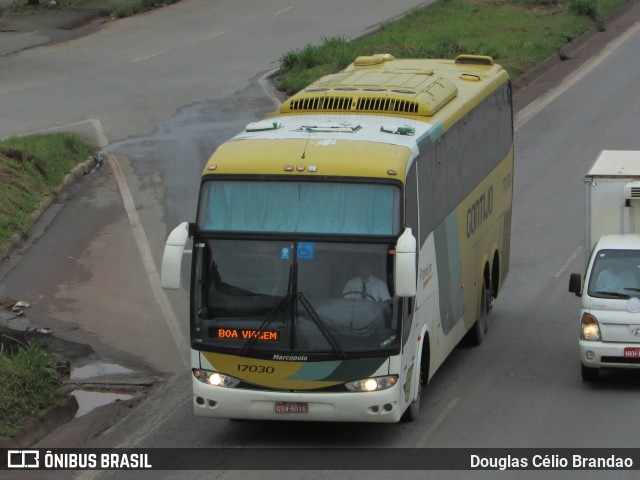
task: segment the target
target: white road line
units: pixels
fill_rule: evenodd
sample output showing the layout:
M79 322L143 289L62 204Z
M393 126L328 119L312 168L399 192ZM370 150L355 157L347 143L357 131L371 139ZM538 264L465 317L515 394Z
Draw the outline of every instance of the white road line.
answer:
M229 32L231 30L225 30L218 32L208 35L209 38L214 38L225 34Z
M163 55L163 52L158 52L160 53L157 53L142 57L131 61L131 63L136 63L140 62Z
M292 9L293 7L294 6L290 6L288 7L283 9L275 13L276 17L277 16Z
M557 87L551 90L538 99L532 102L517 113L514 124L515 131L517 130L546 107L563 93L585 76L601 63L614 51L623 43L640 29L640 22L637 22L621 35L607 45L602 52L586 63L573 74L564 79Z
M161 286L160 278L151 254L150 245L145 231L139 219L132 195L120 168L116 155L110 152L106 155L108 163L116 180L137 246L140 252L153 294L162 312L167 326L173 338L184 365L187 366L190 353L186 348L187 342L180 328L179 322L164 291Z
M454 397L448 404L441 414L435 419L425 433L419 440L416 444L414 448L424 448L432 435L439 427L452 410L456 407L460 400L460 397Z
M159 275L152 257L150 245L145 231L139 219L131 193L120 167L116 156L109 152L106 157L115 179L129 220L136 243L140 252L153 294L159 306L180 355L183 365L188 366L190 353L187 347L187 342L180 328L179 322L164 291L161 286ZM88 122L95 128L98 144L102 149L110 144L104 132L101 123L98 119L87 119L84 123Z
M562 266L558 272L554 275L554 278L558 278L563 275L576 258L581 254L583 250L583 246L578 246L574 252L573 253Z

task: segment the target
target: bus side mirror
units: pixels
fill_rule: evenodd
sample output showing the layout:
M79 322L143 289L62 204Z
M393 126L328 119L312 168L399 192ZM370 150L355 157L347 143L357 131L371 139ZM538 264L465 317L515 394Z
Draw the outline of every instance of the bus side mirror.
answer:
M581 283L582 283L581 279L581 275L577 273L573 273L570 275L569 288L569 292L574 294L579 297L581 296Z
M396 247L396 252L394 260L394 274L395 294L400 297L414 297L416 294L416 282L417 278L416 265L416 238L413 236L411 228L405 228L404 232L399 238Z
M166 242L161 267L161 286L166 289L180 289L180 283L182 259L184 251L189 235L189 222L183 222L171 232Z

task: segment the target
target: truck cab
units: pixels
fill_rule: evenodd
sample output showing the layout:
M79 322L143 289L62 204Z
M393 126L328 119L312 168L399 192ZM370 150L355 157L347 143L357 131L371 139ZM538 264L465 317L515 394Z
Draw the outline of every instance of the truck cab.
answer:
M582 301L579 342L582 375L583 381L592 381L598 379L600 368L640 368L640 241L640 235L634 234L606 235L600 239L589 258L583 287L580 274L571 274L569 291L581 297Z

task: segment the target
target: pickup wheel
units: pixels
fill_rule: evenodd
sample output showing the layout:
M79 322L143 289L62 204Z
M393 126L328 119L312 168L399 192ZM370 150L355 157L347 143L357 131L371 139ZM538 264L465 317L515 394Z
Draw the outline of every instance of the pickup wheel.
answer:
M582 380L585 382L593 382L597 380L599 376L599 369L597 368L586 367L585 365L581 364L581 372Z

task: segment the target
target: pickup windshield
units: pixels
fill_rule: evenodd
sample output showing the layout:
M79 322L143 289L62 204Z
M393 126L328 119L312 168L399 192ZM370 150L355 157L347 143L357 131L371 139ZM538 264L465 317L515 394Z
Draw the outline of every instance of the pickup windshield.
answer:
M625 299L640 296L640 251L636 250L601 250L596 252L589 283L588 290L589 296L603 298L620 298Z
M392 261L389 245L259 240L232 240L208 239L195 242L195 257L193 342L243 354L259 353L300 354L319 353L339 357L352 353L387 352L399 348L399 322L390 282Z

